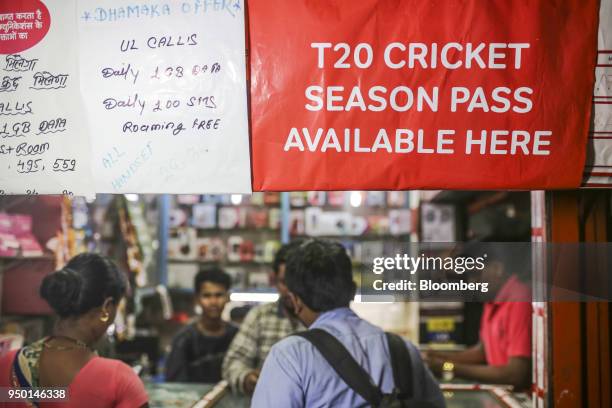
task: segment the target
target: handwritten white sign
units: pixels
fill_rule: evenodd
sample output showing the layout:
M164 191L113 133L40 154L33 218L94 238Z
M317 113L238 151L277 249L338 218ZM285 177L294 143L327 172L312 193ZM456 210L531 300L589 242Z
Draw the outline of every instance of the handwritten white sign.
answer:
M174 1L132 2L121 0L106 1L80 0L78 14L80 27L82 84L93 147L93 169L97 192L110 193L245 193L251 190L247 108L244 11L244 0L202 1L178 2Z
M0 15L0 64L0 194L60 194L92 196L90 144L83 121L82 103L79 90L76 8L76 0L51 0L43 2L34 1L9 3L8 11L5 2Z

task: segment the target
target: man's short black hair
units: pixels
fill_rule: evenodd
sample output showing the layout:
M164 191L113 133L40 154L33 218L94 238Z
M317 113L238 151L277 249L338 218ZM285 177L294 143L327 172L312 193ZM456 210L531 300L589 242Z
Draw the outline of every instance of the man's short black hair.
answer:
M303 240L298 239L282 245L276 253L273 262L273 270L275 274L278 274L281 264L286 264L288 255L290 251L300 246Z
M327 240L313 239L304 242L298 247L290 251L287 260L285 281L289 290L296 295L311 309L316 312L323 312L342 307L347 307L354 296L356 287L353 278L351 261L344 247L339 243Z
M196 294L200 292L201 287L204 282L210 282L224 286L228 292L231 286L231 277L222 269L218 267L211 267L200 270L196 275L194 281L194 289Z

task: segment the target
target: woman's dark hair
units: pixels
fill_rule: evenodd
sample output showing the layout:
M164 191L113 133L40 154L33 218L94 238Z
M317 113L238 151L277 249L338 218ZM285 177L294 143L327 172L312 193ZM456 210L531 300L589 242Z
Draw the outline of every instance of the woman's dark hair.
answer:
M338 243L324 240L314 239L303 242L299 247L290 251L287 258L285 279L288 289L296 295L311 309L316 312L323 312L342 307L348 307L355 294L356 287L353 279L351 261L344 247Z
M105 300L110 297L116 304L123 297L126 291L127 282L126 277L109 258L94 253L84 253L74 257L61 269L45 277L40 288L40 296L45 299L58 315L63 318L80 316L93 309L102 306Z
M231 286L231 277L222 269L218 267L210 267L212 268L203 269L199 271L196 275L194 279L194 288L196 295L198 294L201 289L202 283L209 282L222 285L228 292Z

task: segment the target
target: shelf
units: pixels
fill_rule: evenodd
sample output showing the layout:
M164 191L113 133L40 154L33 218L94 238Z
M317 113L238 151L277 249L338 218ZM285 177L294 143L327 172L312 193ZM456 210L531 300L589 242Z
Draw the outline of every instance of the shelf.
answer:
M294 239L311 239L316 238L325 239L348 240L372 240L403 239L409 239L411 234L401 234L397 235L387 234L376 234L368 233L370 234L356 235L319 235L315 236L305 235L290 235Z
M277 289L275 287L271 287L249 288L248 289L242 288L236 288L234 287L229 290L230 294L234 293L255 294L274 295L278 293ZM168 287L168 291L175 292L192 293L194 292L193 288L175 287Z
M185 229L190 228L196 230L197 232L220 233L245 233L243 232L252 233L273 233L277 234L280 233L280 229L276 229L264 227L242 227L226 229L222 229L217 227L213 228L203 228L192 226L182 226L180 227L171 227L170 230L171 233L177 232L180 229Z
M275 288L262 288L261 290L255 289L231 289L229 293L230 301L248 303L264 303L277 301L279 296ZM177 287L170 287L169 292L177 294L184 294L193 295L194 293L193 289Z
M353 207L349 205L344 205L336 206L328 204L322 205L311 205L309 204L304 206L295 206L291 205L291 210L305 210L309 208L318 208L324 211L359 213L360 212L369 212L373 211L377 212L394 210L403 209L407 209L407 207L401 206L378 205L374 206L364 205L357 207Z
M40 260L55 261L55 256L51 254L45 254L41 256L28 257L22 256L4 257L0 257L0 261L27 261L31 260L36 261Z
M244 261L235 262L223 261L213 261L193 260L183 259L169 258L167 263L190 264L211 265L230 266L228 267L241 266L254 266L269 267L273 264L270 262L266 262Z
M243 203L236 205L229 203L202 202L200 202L193 204L189 204L175 203L176 206L182 208L190 208L196 205L213 205L217 207L217 209L230 207L233 208L245 208L250 209L248 208L263 209L280 209L280 203L276 204L259 204Z
M242 203L237 205L231 204L216 203L217 208L223 208L227 207L236 208L246 208L267 209L280 209L280 203L274 204L257 204L245 203L247 204Z

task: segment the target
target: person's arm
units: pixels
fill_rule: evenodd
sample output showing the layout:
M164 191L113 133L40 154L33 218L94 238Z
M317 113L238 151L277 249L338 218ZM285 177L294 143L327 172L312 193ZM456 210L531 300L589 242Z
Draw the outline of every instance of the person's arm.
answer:
M529 376L531 369L531 363L528 358L520 357L511 357L505 366L469 365L460 363L455 366L455 372L457 376L464 378L477 380L481 382L495 384L509 384L519 389L523 389L529 385Z
M188 368L189 360L187 356L188 343L186 337L182 336L173 339L171 351L166 360L165 375L165 380L168 382L189 382Z
M486 364L486 357L482 343L477 344L464 350L457 352L446 352L430 351L423 353L427 360L432 359L436 359L453 362L454 363L481 364Z
M148 407L148 397L146 391L142 382L129 365L119 362L116 367L115 372L115 384L116 390L115 403L114 407L119 408Z
M454 363L454 372L455 376L470 380L491 384L507 384L519 389L526 388L529 384L529 375L531 371L531 363L530 359L523 357L511 357L506 365L502 366L493 366L481 364L458 363ZM442 371L442 366L444 362L449 360L435 359L430 362L430 366L435 373L440 375Z
M240 392L244 394L250 394L253 387L247 386L245 390L245 379L254 386L257 379L258 373L256 365L257 359L258 318L259 314L257 309L253 309L247 315L238 332L231 343L223 361L222 370L222 377L227 381L235 392Z
M508 314L509 318L505 330L508 341L508 361L505 365L493 366L482 363L475 363L457 361L452 359L448 360L437 358L430 359L430 366L434 372L440 373L444 361L450 361L454 363L454 372L456 376L485 383L500 384L508 384L520 389L529 386L531 375L531 320L532 308L530 303L517 302L510 305L511 309Z
M299 383L297 371L292 362L292 359L282 354L277 346L273 346L265 361L260 374L251 403L251 408L300 408L305 407L304 393Z

